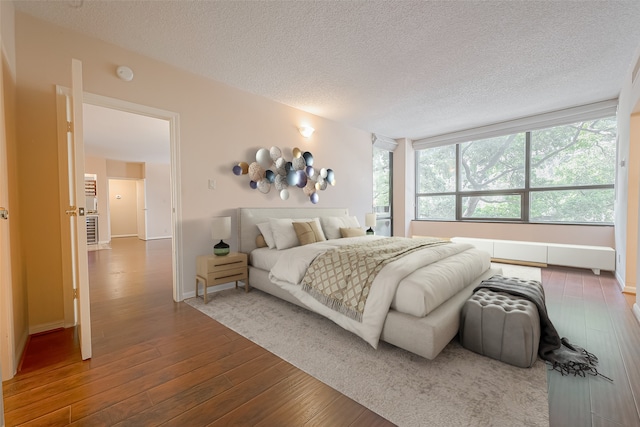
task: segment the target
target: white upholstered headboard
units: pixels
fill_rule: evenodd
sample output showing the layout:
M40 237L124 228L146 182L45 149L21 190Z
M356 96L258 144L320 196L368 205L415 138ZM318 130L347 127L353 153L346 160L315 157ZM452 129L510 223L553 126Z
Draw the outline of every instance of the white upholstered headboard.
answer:
M328 208L315 207L311 208L239 208L238 220L239 252L249 253L256 248L256 238L260 233L257 224L267 221L270 218L309 218L333 216L343 216L348 215L348 209L344 208Z

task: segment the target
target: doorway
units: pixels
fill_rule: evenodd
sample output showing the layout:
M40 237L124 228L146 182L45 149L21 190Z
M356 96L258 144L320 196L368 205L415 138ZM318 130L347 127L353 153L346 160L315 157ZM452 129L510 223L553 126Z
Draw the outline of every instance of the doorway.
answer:
M171 239L173 297L175 301L182 301L182 285L179 280L182 255L180 246L181 236L179 227L180 213L175 207L180 205L180 179L178 158L179 148L179 114L171 112L102 96L85 93L83 108L85 115L84 131L86 156L104 158L103 186L105 216L100 223L112 238L108 219L110 211L108 180L112 178L132 179L143 183L145 196L143 202L138 198L136 202L136 222L138 215L145 215L145 230L142 234L143 240L156 239ZM91 140L93 133L102 139L108 130L113 129L113 122L109 124L106 117L130 124L129 130L122 130L121 134L127 137L117 145L104 139L94 146ZM132 164L142 165L142 175L131 176ZM101 209L100 196L98 196L98 210ZM98 189L100 189L100 173L98 173ZM114 148L118 148L119 154L115 154ZM158 142L163 138L167 143ZM144 144L138 143L144 138ZM155 126L159 123L165 126Z

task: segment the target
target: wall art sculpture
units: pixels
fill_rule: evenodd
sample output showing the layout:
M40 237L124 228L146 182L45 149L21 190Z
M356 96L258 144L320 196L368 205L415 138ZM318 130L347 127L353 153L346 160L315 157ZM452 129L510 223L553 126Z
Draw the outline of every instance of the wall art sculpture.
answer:
M251 163L241 162L233 166L232 170L235 175L248 175L250 181L249 184L251 188L265 194L269 192L272 186L278 191L281 199L288 200L290 189L300 188L313 204L317 204L319 200L319 192L325 190L328 185L335 185L335 174L332 169L324 168L318 169L314 167L314 159L312 153L295 148L292 151L293 157L290 162L285 159L280 148L274 146L269 149L261 148L256 153L256 160Z

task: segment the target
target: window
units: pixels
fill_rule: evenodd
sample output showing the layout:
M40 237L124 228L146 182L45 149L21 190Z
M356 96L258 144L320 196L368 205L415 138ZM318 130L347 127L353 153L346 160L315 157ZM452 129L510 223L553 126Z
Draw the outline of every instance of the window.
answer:
M416 154L416 219L439 220L485 220L530 222L611 224L613 220L616 144L616 117L603 118L566 125L420 150Z
M377 215L377 224L375 228L375 234L383 236L392 236L392 219L391 215L392 197L392 159L393 153L385 149L374 147L373 148L373 205L374 211Z

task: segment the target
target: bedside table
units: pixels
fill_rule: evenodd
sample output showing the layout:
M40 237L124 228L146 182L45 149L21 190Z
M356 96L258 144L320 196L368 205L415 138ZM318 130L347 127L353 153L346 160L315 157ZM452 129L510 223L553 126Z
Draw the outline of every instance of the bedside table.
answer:
M199 282L203 282L204 287L203 296L205 304L207 303L207 287L214 286L235 281L236 289L238 286L238 280L245 280L245 292L249 291L248 269L247 262L247 254L232 252L225 256L207 255L198 256L196 259L196 297L198 297L198 288Z

